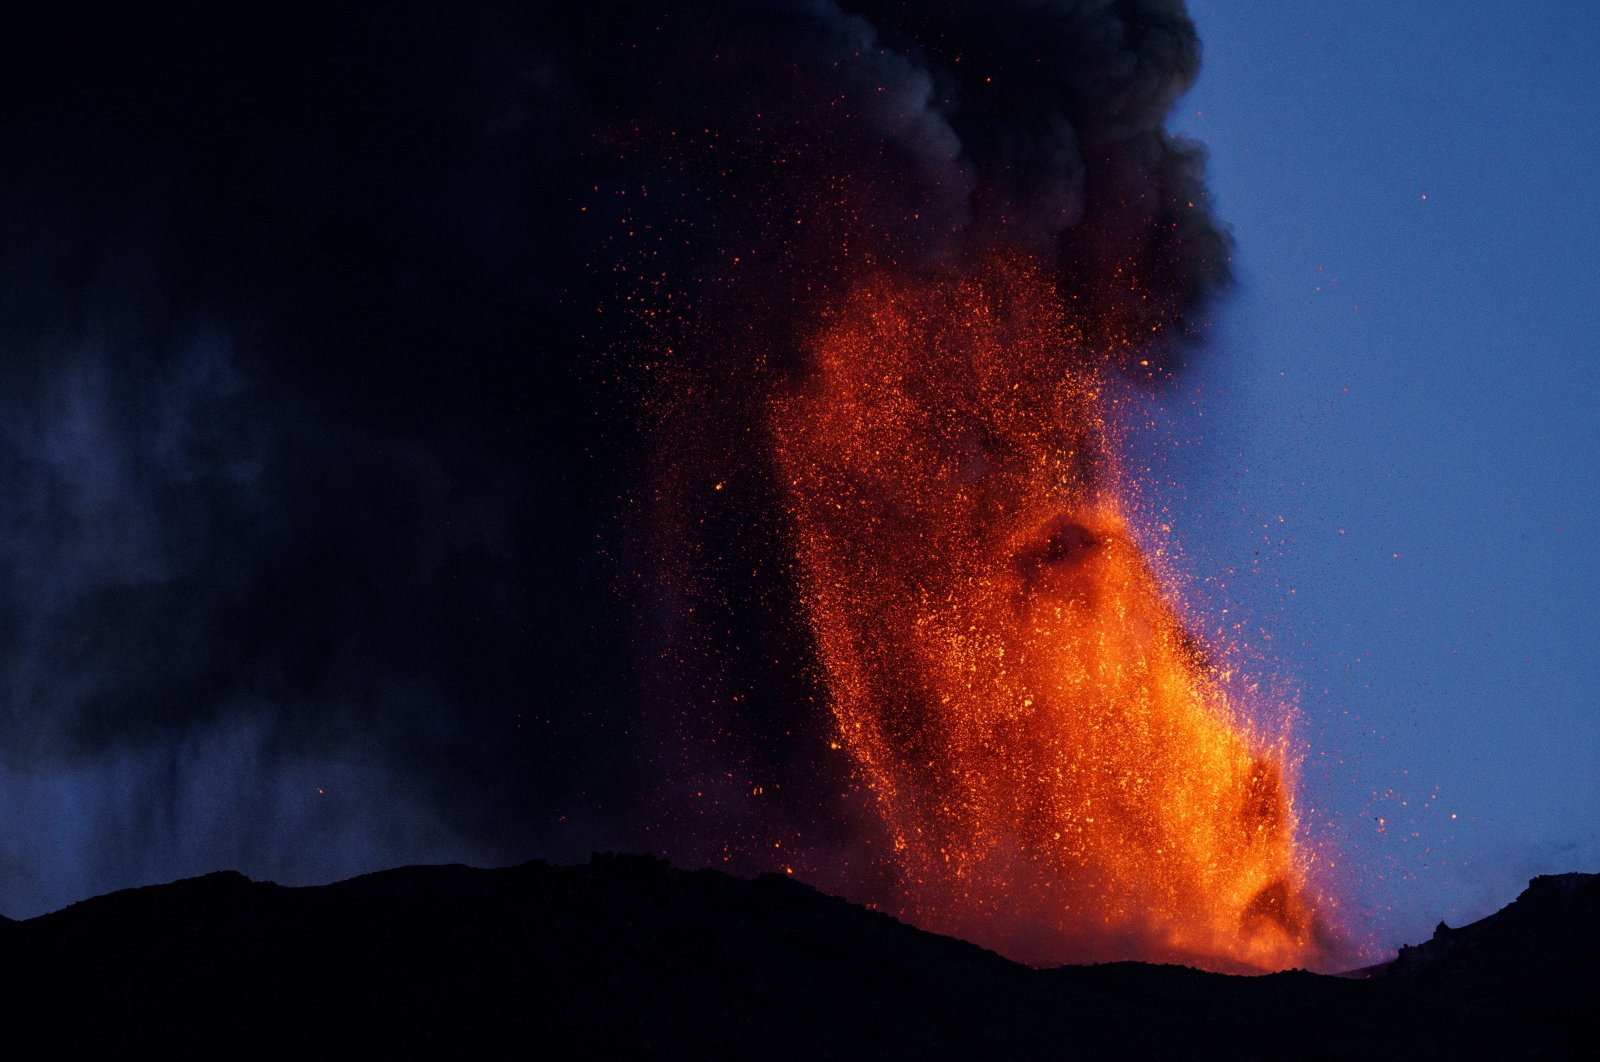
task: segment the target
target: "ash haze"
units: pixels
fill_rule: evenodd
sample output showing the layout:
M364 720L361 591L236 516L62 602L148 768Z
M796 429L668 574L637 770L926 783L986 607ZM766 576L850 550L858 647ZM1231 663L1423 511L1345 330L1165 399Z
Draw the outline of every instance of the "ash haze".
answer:
M472 3L446 20L418 5L358 4L309 25L274 12L34 16L6 36L0 247L0 912L24 917L97 892L225 867L296 884L412 861L506 862L623 847L749 871L787 865L827 886L871 893L870 816L829 736L770 465L748 442L766 390L807 371L792 336L861 263L946 270L999 245L1050 257L1062 294L1125 326L1183 338L1124 352L1155 428L1137 437L1202 613L1252 649L1260 677L1300 686L1304 813L1382 944L1503 904L1532 870L1595 869L1594 800L1581 781L1596 752L1592 598L1593 384L1596 110L1582 58L1597 28L1579 4L1552 14L1318 16L1195 8L1210 66L1168 124L1210 146L1226 231L1214 223L1199 150L1161 125L1198 70L1199 44L1179 2L936 5L773 1L759 4L604 4L554 15L508 3ZM1140 297L1111 281L1137 272Z

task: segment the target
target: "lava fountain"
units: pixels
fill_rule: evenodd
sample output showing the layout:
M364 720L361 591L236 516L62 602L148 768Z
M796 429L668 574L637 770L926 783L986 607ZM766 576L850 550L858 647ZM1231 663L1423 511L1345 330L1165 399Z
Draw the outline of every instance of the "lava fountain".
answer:
M1009 258L968 275L918 280L881 276L852 288L813 339L809 380L771 403L770 428L801 563L803 594L841 744L882 817L905 916L1036 963L1137 958L1249 971L1317 964L1325 935L1298 852L1286 742L1257 732L1185 627L1130 532L1128 497L1108 447L1105 378L1084 338L1041 268Z

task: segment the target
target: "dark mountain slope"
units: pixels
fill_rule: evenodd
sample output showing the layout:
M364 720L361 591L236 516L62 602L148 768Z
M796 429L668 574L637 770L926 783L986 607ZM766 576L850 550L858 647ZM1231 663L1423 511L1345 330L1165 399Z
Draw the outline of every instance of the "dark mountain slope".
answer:
M315 888L285 888L226 873L103 896L27 922L0 922L0 976L11 986L0 1011L17 1044L36 1034L48 1054L86 1048L143 1054L541 1054L576 1051L602 1056L927 1057L1053 1057L1106 1054L1235 1057L1343 1057L1370 1053L1453 1057L1499 1051L1559 1055L1589 1021L1583 1007L1596 986L1592 957L1600 927L1600 875L1540 878L1507 909L1471 926L1445 931L1362 980L1295 972L1251 979L1133 963L1034 971L957 940L931 935L785 878L736 879L715 871L681 872L648 857L598 856L585 867L409 867Z

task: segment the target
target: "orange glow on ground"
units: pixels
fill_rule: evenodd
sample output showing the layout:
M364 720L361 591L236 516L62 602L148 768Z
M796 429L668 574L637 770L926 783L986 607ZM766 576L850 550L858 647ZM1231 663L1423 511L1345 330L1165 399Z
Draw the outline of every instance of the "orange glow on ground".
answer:
M1044 277L1027 263L999 262L972 278L876 281L857 288L818 332L809 384L773 403L771 428L796 536L804 595L841 743L881 814L899 886L900 913L925 928L959 935L1032 963L1126 959L1185 962L1229 971L1319 965L1326 933L1304 883L1284 739L1257 735L1185 629L1128 530L1126 495L1108 469L1102 374L1081 352L1084 340Z

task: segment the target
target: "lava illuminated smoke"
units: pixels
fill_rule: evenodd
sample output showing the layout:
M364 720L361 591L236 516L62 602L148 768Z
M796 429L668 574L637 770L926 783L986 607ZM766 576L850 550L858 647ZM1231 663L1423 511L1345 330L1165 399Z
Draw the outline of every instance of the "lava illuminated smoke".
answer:
M1086 341L1039 270L1022 260L999 259L972 275L917 281L882 276L855 289L817 335L810 383L773 404L772 427L803 564L805 595L840 736L885 819L906 913L918 922L1039 962L1139 957L1247 970L1316 964L1323 935L1303 884L1283 743L1255 735L1179 621L1131 536L1101 414L1107 380L1083 352Z
M1298 838L1284 734L1262 731L1184 629L1175 598L1144 558L1104 414L1111 388L1166 378L1208 295L1227 283L1229 242L1209 214L1200 149L1165 134L1163 118L1198 70L1198 39L1178 0L799 4L777 1L651 24L620 61L603 64L607 101L638 76L647 120L625 108L602 141L631 183L596 184L584 212L617 221L609 240L627 314L642 321L642 396L661 411L647 514L653 522L653 698L669 703L672 798L658 828L674 858L770 870L774 850L829 887L1033 962L1141 958L1255 970L1324 963L1328 912L1312 898ZM644 55L710 55L687 81L632 67ZM801 738L826 703L839 760L828 764Z

